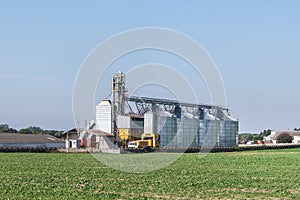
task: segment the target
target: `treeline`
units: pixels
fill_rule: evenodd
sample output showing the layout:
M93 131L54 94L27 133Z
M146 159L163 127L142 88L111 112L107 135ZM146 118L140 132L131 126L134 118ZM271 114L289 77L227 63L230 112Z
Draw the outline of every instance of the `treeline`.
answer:
M268 136L270 135L272 130L268 129L266 130L265 130L261 132L259 133L261 134L255 134L247 133L239 134L239 140L242 141L256 141L260 140L262 141L264 137Z
M13 128L9 127L9 125L5 124L0 124L0 133L11 133L28 134L48 134L57 137L61 137L63 131L55 130L45 130L39 127L31 126L27 128L22 128L24 129L17 130Z

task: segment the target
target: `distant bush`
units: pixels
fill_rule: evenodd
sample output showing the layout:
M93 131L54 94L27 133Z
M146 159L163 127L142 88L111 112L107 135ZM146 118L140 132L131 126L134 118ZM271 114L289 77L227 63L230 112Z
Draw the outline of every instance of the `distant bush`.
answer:
M42 134L47 134L60 138L62 135L63 131L53 130L44 130L43 129Z
M289 135L291 134L286 133L282 133L278 135L277 138L277 143L292 143L293 139L293 136Z
M23 134L33 134L31 130L27 129L22 129L18 131L20 132L18 133Z
M5 124L0 124L0 133L17 133L18 131L14 129L9 127L9 125Z

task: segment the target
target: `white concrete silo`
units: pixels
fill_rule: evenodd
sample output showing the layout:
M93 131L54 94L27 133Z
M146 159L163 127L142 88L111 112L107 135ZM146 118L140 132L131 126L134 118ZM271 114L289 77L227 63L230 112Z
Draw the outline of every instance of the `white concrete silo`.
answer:
M112 133L112 108L111 101L109 100L102 100L96 107L96 129L99 130L109 133Z

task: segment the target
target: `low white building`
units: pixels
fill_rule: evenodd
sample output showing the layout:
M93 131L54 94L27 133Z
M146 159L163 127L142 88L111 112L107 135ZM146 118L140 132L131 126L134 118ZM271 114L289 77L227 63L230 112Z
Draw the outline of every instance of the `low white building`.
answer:
M274 144L277 144L277 138L280 134L287 133L293 137L293 139L292 143L296 144L300 144L300 131L272 131L270 135L265 137L264 138L264 142L270 142Z
M63 133L62 136L62 137L65 141L65 143L66 149L70 149L69 148L73 149L77 149L79 147L79 143L78 139L79 135L78 136L79 131L75 128L73 129L72 129Z
M62 136L65 140L66 149L69 150L75 151L79 149L92 151L94 152L115 153L120 153L120 149L118 145L116 144L115 143L115 136L112 134L99 130L84 130L80 129L78 130L75 128L68 131L64 132Z
M298 136L294 136L293 143L296 144L300 144L300 135L296 135Z
M19 149L57 149L64 148L64 140L50 135L44 134L28 134L8 133L0 133L0 150L3 149L15 149L16 151Z

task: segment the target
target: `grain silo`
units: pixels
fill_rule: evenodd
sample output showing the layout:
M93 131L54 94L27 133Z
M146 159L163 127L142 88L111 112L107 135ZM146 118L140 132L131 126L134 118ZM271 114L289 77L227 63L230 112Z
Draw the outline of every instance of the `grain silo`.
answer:
M103 131L107 133L112 133L112 110L111 101L109 100L102 100L96 107L96 129L99 130Z
M132 140L139 140L142 134L157 134L160 139L160 148L165 149L196 149L218 147L233 147L237 145L238 129L239 122L230 115L227 108L223 106L209 105L205 104L181 102L175 100L135 96L128 96L125 84L125 73L119 72L114 75L112 82L112 103L108 100L104 100L97 106L96 121L96 125L97 129L114 134L117 142L124 147ZM132 105L136 105L134 109L131 108Z

